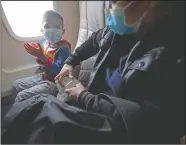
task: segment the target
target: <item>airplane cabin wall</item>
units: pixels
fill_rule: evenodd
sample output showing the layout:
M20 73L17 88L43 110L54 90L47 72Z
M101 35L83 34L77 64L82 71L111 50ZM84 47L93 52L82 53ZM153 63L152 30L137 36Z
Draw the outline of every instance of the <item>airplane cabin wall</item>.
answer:
M1 29L1 95L2 97L6 96L12 92L10 92L11 90L12 84L16 79L33 75L38 65L37 65L34 58L25 52L23 45L24 42L14 38L9 32L6 26L2 21L2 18L1 21L2 22ZM78 35L79 27L79 6L78 1L55 1L56 3L56 9L62 14L64 19L64 23L66 31L64 35L64 38L69 41L72 45L72 49L73 48L75 47Z

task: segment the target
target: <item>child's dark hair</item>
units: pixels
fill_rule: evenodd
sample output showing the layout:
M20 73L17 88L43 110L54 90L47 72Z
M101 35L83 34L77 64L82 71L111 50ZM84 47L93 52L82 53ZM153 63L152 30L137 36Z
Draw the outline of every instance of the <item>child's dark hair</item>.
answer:
M45 21L46 23L46 19L47 21L48 17L52 17L50 16L55 17L56 17L60 19L61 20L62 28L64 25L63 18L61 14L56 11L52 10L50 10L46 11L43 15L42 20L42 25Z

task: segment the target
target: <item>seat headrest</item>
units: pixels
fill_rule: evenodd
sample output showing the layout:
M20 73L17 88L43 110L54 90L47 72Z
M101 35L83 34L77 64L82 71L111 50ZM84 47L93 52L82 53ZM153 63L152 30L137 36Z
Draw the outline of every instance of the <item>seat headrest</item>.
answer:
M79 1L80 19L80 25L78 38L75 49L87 40L90 35L94 32L95 32L100 29L104 27L105 25L105 17L104 10L106 6L107 8L108 2L109 1Z

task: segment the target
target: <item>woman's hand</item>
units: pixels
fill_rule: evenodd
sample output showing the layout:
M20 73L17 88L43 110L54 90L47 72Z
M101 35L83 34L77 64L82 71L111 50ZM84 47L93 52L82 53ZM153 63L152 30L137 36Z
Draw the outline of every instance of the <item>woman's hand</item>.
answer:
M55 80L61 81L65 76L69 76L70 78L74 77L72 75L73 67L71 65L65 64L64 65L60 72L55 78Z
M87 89L80 83L79 83L77 84L76 85L76 86L65 90L65 92L69 93L69 96L73 98L72 99L78 100L78 98L81 92Z

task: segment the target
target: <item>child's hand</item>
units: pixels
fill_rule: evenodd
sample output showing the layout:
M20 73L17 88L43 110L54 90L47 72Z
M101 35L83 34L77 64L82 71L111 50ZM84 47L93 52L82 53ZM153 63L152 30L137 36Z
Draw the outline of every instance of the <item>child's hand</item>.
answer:
M27 52L32 55L38 57L43 56L41 55L45 55L43 53L43 49L38 42L37 46L36 43L34 46L33 44L31 45L27 43L24 43L24 46Z

